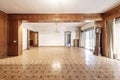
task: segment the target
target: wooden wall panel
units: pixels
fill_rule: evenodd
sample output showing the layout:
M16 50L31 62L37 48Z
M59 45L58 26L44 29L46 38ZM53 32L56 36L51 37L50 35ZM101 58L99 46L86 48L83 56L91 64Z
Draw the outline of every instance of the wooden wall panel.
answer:
M19 20L9 18L9 32L8 37L9 35L8 44L8 55L11 56L17 56L21 54L22 54L22 30L21 26L22 28L21 23L23 23Z
M1 11L0 12L0 58L6 57L7 55L7 14Z
M9 35L8 44L8 55L10 56L14 56L12 55L17 56L18 54L18 21L17 20L13 20L9 19L9 33L8 37Z

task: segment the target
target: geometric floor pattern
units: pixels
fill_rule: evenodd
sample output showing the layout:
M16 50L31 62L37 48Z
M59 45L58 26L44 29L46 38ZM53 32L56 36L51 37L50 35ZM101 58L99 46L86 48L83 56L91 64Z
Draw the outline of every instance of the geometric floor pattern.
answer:
M33 48L29 50L25 50L21 56L9 57L8 58L0 59L0 80L120 80L120 61L103 57L93 55L90 51L79 48L71 47L72 48L58 47L41 47L37 48Z

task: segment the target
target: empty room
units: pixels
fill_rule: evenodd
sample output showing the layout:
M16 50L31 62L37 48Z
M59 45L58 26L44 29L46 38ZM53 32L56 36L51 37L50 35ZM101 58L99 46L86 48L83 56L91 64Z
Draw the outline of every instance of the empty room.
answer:
M0 80L119 80L120 74L120 39L120 0L89 0L18 0L0 0Z

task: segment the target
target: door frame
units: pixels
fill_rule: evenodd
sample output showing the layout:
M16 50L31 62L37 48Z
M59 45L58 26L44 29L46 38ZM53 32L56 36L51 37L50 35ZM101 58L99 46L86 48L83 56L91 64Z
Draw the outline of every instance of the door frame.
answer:
M67 47L66 44L66 33L69 32L70 32L70 48L71 46L71 31L65 31L64 34L64 46Z

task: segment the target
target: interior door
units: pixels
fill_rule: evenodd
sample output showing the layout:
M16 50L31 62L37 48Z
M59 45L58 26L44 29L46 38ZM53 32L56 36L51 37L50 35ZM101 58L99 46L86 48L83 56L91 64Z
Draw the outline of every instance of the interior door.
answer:
M67 47L71 47L71 32L70 31L66 31L65 34L65 46Z

